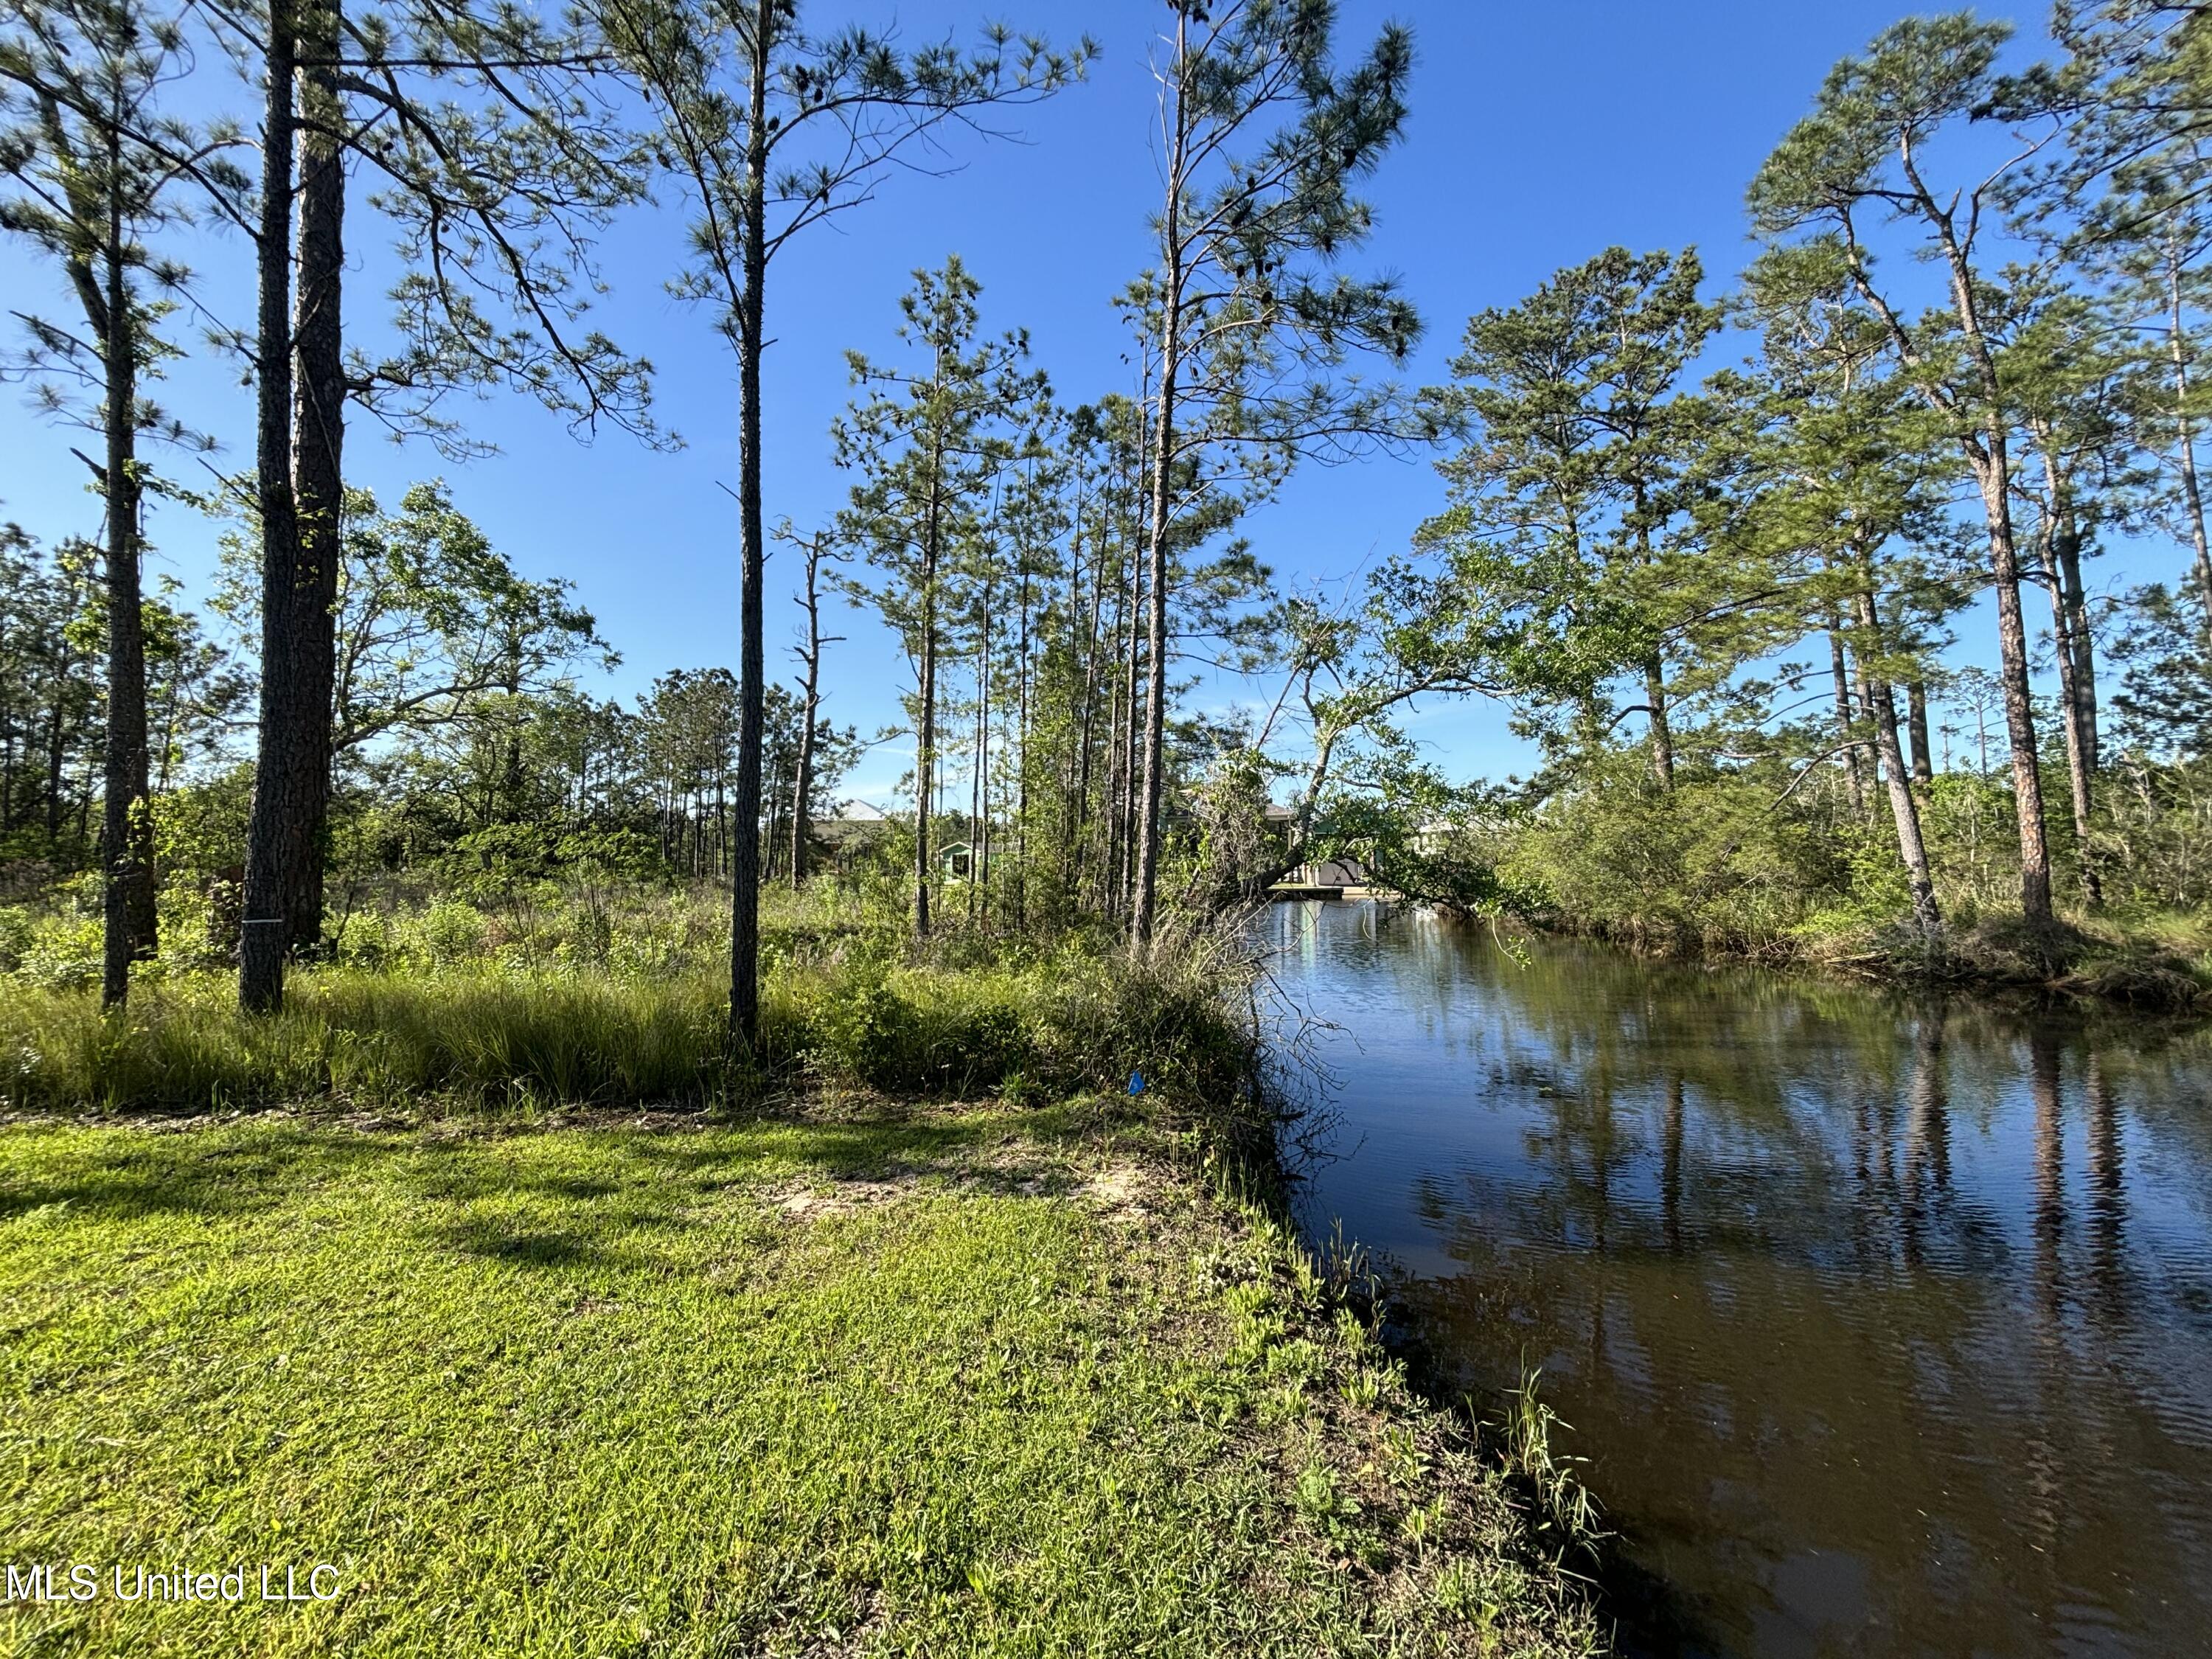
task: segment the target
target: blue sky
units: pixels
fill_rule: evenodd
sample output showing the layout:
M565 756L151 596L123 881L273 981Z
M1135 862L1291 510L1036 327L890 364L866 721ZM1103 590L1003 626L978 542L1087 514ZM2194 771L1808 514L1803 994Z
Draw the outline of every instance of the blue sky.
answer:
M1774 143L1803 111L1828 67L1907 10L1889 0L1406 0L1389 7L1346 0L1340 39L1353 50L1387 17L1412 24L1419 56L1407 140L1372 185L1378 230L1362 262L1402 276L1429 328L1408 379L1437 381L1471 312L1515 301L1559 268L1619 243L1636 249L1698 246L1718 291L1747 257L1741 191ZM1158 193L1150 40L1166 9L1146 0L1029 0L994 5L812 0L811 21L895 21L909 43L993 16L1066 37L1088 31L1104 49L1090 82L1018 118L1025 141L954 144L951 177L892 177L874 203L792 246L770 277L764 455L768 514L817 522L843 499L825 431L848 395L843 351L886 352L910 271L957 251L982 283L986 327L1024 326L1065 402L1126 386L1125 337L1108 301L1148 259L1146 218ZM447 476L458 501L529 574L568 577L626 660L593 689L627 698L665 669L735 663L735 507L718 483L734 480L734 367L702 314L665 294L682 227L670 204L632 214L605 240L601 326L658 364L660 416L689 441L677 454L649 453L618 432L580 447L555 418L510 398L457 410L501 454L459 467L356 422L348 471L390 502L414 478ZM1398 548L1442 496L1425 457L1307 471L1246 526L1259 555L1291 582L1341 580ZM47 539L97 526L67 434L40 422L12 392L0 394L0 511ZM871 731L894 719L903 662L889 637L853 616L826 669L832 717ZM223 438L226 471L250 464L252 404L234 367L180 364L164 394L181 416ZM1421 712L1417 730L1455 774L1504 773L1527 758L1496 707L1457 704ZM356 190L349 228L349 329L374 349L391 265L380 226ZM251 280L236 239L191 247L212 309L232 323L251 314ZM149 526L164 566L202 592L214 528L169 507ZM11 247L0 251L9 307L61 302L52 276ZM906 763L894 744L865 760L848 791L884 803ZM796 626L786 561L769 569L771 640ZM240 112L252 100L211 60L204 76ZM1225 703L1255 689L1218 682L1199 696ZM2020 12L2028 52L2040 42L2040 10ZM2168 556L2149 548L2142 575Z

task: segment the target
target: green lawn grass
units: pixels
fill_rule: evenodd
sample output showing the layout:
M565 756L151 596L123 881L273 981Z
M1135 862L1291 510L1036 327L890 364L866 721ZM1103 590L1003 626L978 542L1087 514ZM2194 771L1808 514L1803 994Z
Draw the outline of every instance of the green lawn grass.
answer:
M98 1564L103 1593L88 1603L0 1610L0 1646L27 1654L499 1655L1554 1653L1592 1647L1590 1616L1545 1564L1539 1535L1448 1420L1422 1408L1348 1315L1328 1313L1311 1264L1262 1213L1227 1206L1085 1109L873 1107L723 1124L673 1114L465 1127L270 1115L154 1127L28 1121L0 1130L0 1553L10 1563ZM105 1577L113 1563L210 1571L335 1563L340 1591L328 1601L120 1603Z

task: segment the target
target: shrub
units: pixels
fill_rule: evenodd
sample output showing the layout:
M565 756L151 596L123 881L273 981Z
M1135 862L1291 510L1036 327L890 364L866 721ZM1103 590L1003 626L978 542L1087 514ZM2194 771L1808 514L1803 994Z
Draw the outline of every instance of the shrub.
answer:
M36 934L36 918L27 906L0 906L0 974L12 974L17 971Z
M414 929L413 948L423 961L435 965L459 963L482 952L486 941L486 918L470 903L456 899L442 899L429 906Z
M19 956L15 976L33 988L51 991L75 991L98 986L102 977L103 927L100 917L63 915L42 917L34 923Z

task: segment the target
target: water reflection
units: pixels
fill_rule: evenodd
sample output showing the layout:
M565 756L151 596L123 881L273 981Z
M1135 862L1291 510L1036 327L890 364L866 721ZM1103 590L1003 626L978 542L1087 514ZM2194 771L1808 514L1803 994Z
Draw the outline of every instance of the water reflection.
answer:
M1307 1217L1389 1254L1413 1275L1415 1309L1469 1386L1504 1386L1523 1355L1545 1377L1636 1564L1665 1590L1638 1615L1644 1650L1726 1655L2212 1653L2212 1038L2007 1013L1975 1004L1911 1002L1851 987L1656 967L1599 950L1540 945L1518 964L1480 931L1371 905L1299 904L1271 911L1286 988L1340 1029L1330 1040L1343 1158L1314 1171Z

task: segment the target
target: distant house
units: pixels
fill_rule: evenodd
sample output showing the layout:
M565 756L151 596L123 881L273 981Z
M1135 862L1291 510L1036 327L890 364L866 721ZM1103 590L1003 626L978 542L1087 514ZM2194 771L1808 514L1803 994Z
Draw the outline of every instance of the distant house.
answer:
M1309 862L1297 867L1281 884L1287 887L1322 890L1340 890L1345 889L1364 887L1369 884L1368 872L1357 860L1331 859Z
M1367 887L1370 880L1364 866L1357 860L1339 858L1307 861L1291 869L1275 886L1275 891L1290 893L1327 894ZM1297 807L1271 801L1263 810L1266 830L1287 840L1300 815Z
M974 849L969 842L956 842L945 845L939 850L939 861L941 872L947 880L966 880L971 877L974 862Z
M829 868L843 877L890 841L896 826L893 820L877 808L863 801L849 800L839 804L836 816L813 820L809 826L814 846L827 857Z
M878 809L864 801L850 800L840 804L836 816L813 821L809 827L817 841L838 852L882 838L891 832L893 821Z

